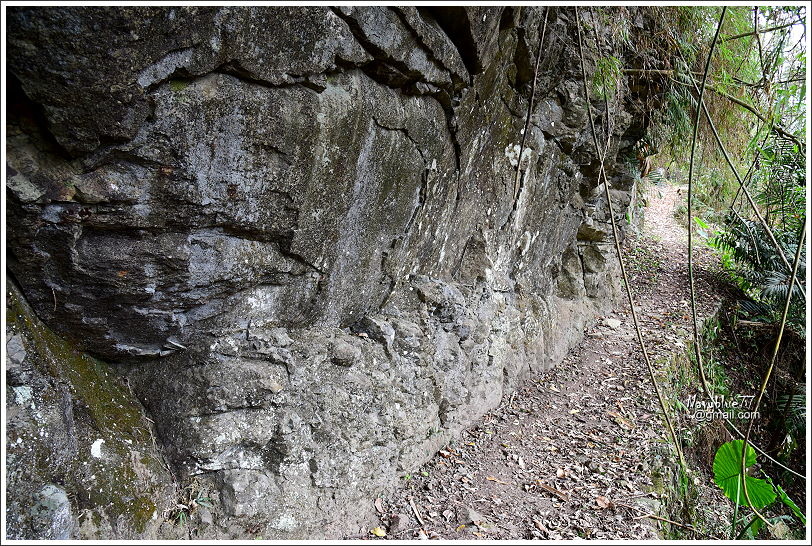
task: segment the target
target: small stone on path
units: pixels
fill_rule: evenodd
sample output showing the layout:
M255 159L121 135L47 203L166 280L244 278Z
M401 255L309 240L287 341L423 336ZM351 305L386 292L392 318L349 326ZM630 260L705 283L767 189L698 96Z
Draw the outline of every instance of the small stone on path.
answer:
M608 319L604 319L604 324L609 327L613 329L617 329L622 324L620 320L616 319L606 318Z

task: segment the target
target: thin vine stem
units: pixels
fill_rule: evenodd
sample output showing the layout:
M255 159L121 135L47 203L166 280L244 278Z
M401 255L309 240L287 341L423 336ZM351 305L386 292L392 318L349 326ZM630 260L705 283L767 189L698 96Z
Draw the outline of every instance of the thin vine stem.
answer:
M700 100L697 105L704 113L716 141L727 163L739 184L739 188L746 197L749 203L769 235L775 247L789 270L790 266L785 257L782 250L775 239L770 228L758 210L750 194L732 162L728 153L721 139L704 101ZM765 450L754 444L750 444L753 448L778 467L800 478L806 479L806 476L788 467L771 456ZM700 354L697 361L703 390L708 398L712 401L712 395L705 376ZM724 418L726 425L738 436L743 439L746 435L736 427L729 419ZM804 297L806 293L796 277L795 282L799 287ZM691 83L699 93L696 82L691 77ZM690 209L689 212L689 240L691 235L690 224ZM696 336L693 341L696 348L697 344ZM679 51L684 62L687 62ZM691 201L689 196L689 207Z
M583 52L583 43L581 33L581 22L579 10L576 5L575 10L580 62L582 74L582 80L590 125L594 146L600 158L599 180L603 179L605 198L607 202L614 243L637 337L650 378L652 385L657 397L671 440L678 455L680 464L684 471L688 468L674 428L669 415L668 409L658 385L652 364L648 355L639 324L635 305L627 275L619 240L609 188L609 184L605 170L605 158L609 147L608 136L606 145L602 152L600 147L594 122L588 88Z
M785 266L790 270L790 264L783 250L774 235L770 227L756 205L750 193L732 161L726 148L722 142L705 103L700 99L700 105L705 114L713 134L722 154L731 170L748 202L762 225ZM797 277L794 282L798 287L804 297L806 297L806 292Z
M688 270L693 333L693 344L695 357L698 367L702 384L708 397L712 399L704 369L699 334L699 329L696 308L696 295L693 266L693 229L692 220L694 161L697 141L698 129L702 111L703 97L711 60L726 13L726 8L724 6L708 53L703 72L701 85L698 91L698 97L693 129L689 162L687 203L688 227Z

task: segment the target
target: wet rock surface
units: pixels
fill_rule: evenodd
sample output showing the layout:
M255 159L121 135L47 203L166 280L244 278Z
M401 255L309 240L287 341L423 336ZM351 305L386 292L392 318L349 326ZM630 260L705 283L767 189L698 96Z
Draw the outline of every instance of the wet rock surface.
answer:
M116 368L155 424L159 445L182 482L193 480L211 490L212 508L193 513L195 536L203 538L282 538L340 536L374 514L373 501L503 399L529 370L548 370L581 338L585 323L611 306L618 293L615 264L580 80L573 13L550 8L530 130L522 157L512 153L522 140L533 66L544 17L544 9L491 7L463 8L140 8L11 8L8 29L9 104L7 181L9 270L37 315L50 329ZM630 201L633 180L620 159L643 133L642 122L625 112L615 124L607 163L618 216ZM77 536L77 508L49 489L32 502L49 508L54 535ZM9 343L8 366L19 366L29 348ZM107 538L112 531L99 526L96 536Z

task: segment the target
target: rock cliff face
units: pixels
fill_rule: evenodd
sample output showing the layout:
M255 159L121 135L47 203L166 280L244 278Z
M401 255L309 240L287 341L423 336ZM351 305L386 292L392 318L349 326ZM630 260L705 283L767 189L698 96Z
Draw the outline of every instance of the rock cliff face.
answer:
M29 510L50 486L81 491L81 483L58 483L52 468L11 488L13 536L168 536L177 531L155 522L171 515L175 494L207 491L213 507L192 512L198 537L334 537L357 529L372 512L372 501L511 392L525 372L553 366L579 338L584 324L612 302L617 292L614 260L581 81L573 11L549 8L530 127L522 154L521 143L545 15L543 7L268 8L9 8L8 24L8 270L39 319L73 346L109 364L115 372L93 380L125 398L120 404L154 421L156 440L141 450L169 460L173 475L160 465L116 486L127 498L142 498L151 486L150 525L134 526L126 510L102 510L96 497L60 500L60 519L44 523ZM643 133L642 123L621 109L607 162L618 215L629 205L633 180L619 159ZM76 432L80 446L102 438L108 446L122 442L117 429L93 421ZM68 390L77 379L40 365L41 380ZM27 389L33 375L9 374L9 389ZM10 403L26 411L39 400L10 394ZM34 425L22 415L8 437ZM41 342L10 327L23 346ZM79 521L83 510L93 513L94 526ZM117 465L130 465L122 446ZM590 40L589 67L598 54ZM25 351L16 366L31 365ZM10 458L12 471L24 461Z

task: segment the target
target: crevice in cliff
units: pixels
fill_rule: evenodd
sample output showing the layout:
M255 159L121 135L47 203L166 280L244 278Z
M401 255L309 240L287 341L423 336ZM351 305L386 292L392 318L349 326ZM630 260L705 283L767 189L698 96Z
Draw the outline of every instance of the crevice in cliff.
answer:
M168 454L169 451L159 432L158 424L155 419L156 416L141 399L137 396L129 382L129 378L125 375L123 381L128 389L136 405L140 408L145 419L147 421L146 426L151 438L155 451L160 462L167 471L174 487L176 495L181 491L181 479Z
M484 70L477 54L477 50L465 7L447 6L417 7L422 17L430 17L435 20L458 50L461 58L471 76L475 75Z
M420 156L423 163L424 168L427 166L425 157L423 152L420 146L416 140L410 135L408 129L404 127L391 127L384 124L373 115L372 119L375 125L380 128L389 131L393 131L398 132L404 135L414 146L416 150Z
M547 141L552 141L559 149L564 155L569 155L572 151L571 147L568 147L558 139L558 137L549 132L540 129L543 135Z
M338 8L330 7L334 14L345 22L361 47L374 59L362 64L336 62L345 69L358 68L375 82L390 88L398 90L407 95L429 96L437 100L445 114L446 124L455 154L455 165L458 170L460 166L461 147L457 139L454 106L454 89L436 85L426 81L421 73L413 71L403 63L393 58L385 51L377 46L369 40L360 25L350 16L343 13ZM420 39L419 41L423 49L430 51ZM453 78L453 74L444 67L441 68ZM403 19L402 14L395 10L400 19ZM439 62L434 58L429 56L433 63ZM411 33L415 31L406 23Z
M211 71L211 73L218 73L232 76L243 82L270 88L303 87L311 90L320 93L327 88L311 80L311 78L320 77L326 77L336 72L334 71L328 71L316 74L296 75L286 74L284 75L294 80L290 82L272 82L266 79L261 78L255 74L243 67L237 59L233 59Z
M19 79L11 70L6 70L7 81L6 86L6 102L7 124L17 126L21 132L25 133L37 148L61 160L68 162L73 160L74 156L67 151L58 141L50 129L43 105L32 100L25 91Z
M423 162L423 170L421 176L421 184L419 189L417 202L404 229L402 237L405 242L417 217L422 209L426 199L428 191L429 169L431 168L428 164L424 154L418 143L409 133L408 129L399 127L390 127L383 124L373 116L373 121L375 125L385 130L400 132L409 140L413 143Z
M318 73L298 75L287 74L281 75L291 81L273 81L263 78L243 67L237 59L233 59L202 73L191 73L184 67L177 68L170 74L148 85L145 89L145 94L151 93L168 82L178 80L188 83L193 83L214 74L220 74L233 77L244 83L272 89L302 87L320 93L327 88L313 79L331 76L341 71L333 70Z
M118 146L113 146L107 145L101 146L89 154L83 161L85 168L84 174L90 173L104 166L120 162L124 162L147 169L160 172L168 168L173 170L177 165L168 165L155 160L143 157L130 150L123 149Z
M534 68L532 62L532 54L527 39L527 30L521 26L516 28L517 43L514 51L513 60L516 70L514 85L515 89L520 90L526 90L533 79Z
M513 108L509 103L502 93L499 93L499 97L501 101L507 110L515 117L520 119L525 117L525 115L513 109Z
M322 275L327 275L330 274L318 267L309 261L301 255L295 252L290 249L290 243L284 244L280 243L278 248L281 254L298 262L310 269Z
M425 202L428 191L428 171L424 171L422 176L421 185L419 190L417 203L408 221L404 230L404 239L408 237L412 227Z
M373 60L357 66L374 80L388 87L402 90L411 84L419 82L426 83L422 74L411 69L404 63L394 58L370 40L360 25L353 17L342 12L339 8L331 7L332 12L347 24L351 32L360 45L370 56Z
M452 87L457 88L465 87L471 82L465 82L449 67L435 56L433 49L426 43L421 35L411 24L401 8L394 6L390 8L399 18L403 25L407 28L414 39L422 48L426 53L428 59L441 70L446 71L452 79ZM424 14L420 12L421 8L417 8L417 13L422 17ZM434 21L433 16L430 20ZM437 27L441 29L438 23Z
M457 126L456 115L453 107L444 108L446 114L448 131L452 146L454 150L455 164L455 168L458 172L461 167L462 148L457 135Z

